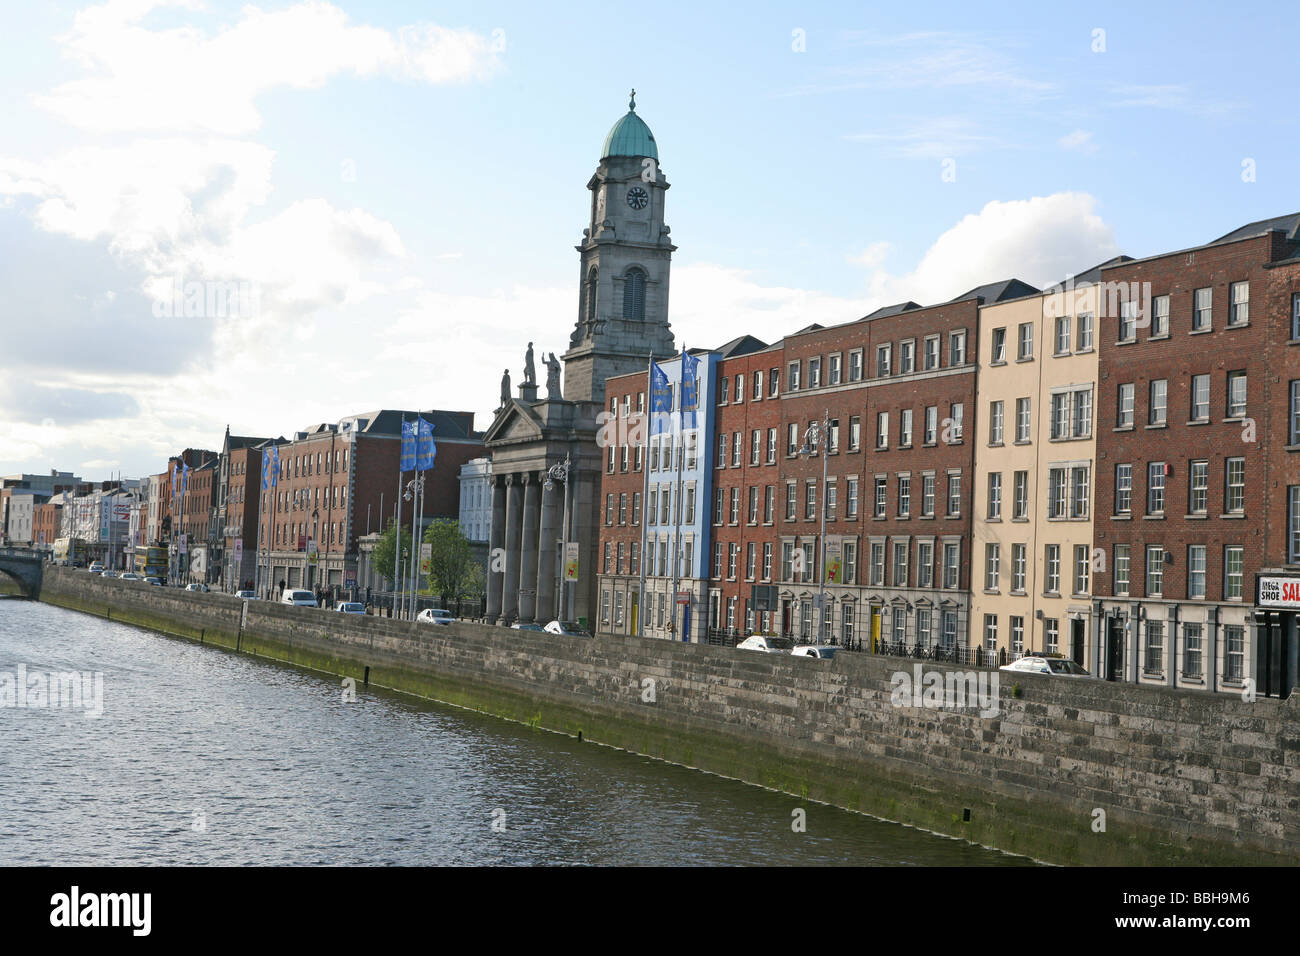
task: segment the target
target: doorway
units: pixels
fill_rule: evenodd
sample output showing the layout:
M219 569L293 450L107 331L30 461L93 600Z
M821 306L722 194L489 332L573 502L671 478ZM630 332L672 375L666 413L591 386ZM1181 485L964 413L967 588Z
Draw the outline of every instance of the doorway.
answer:
M1124 619L1116 616L1108 618L1105 664L1105 679L1111 681L1119 681L1123 679Z
M1072 618L1071 623L1071 641L1072 659L1081 667L1085 666L1084 662L1085 642L1085 621L1081 618Z
M1262 616L1257 628L1258 660L1256 670L1256 682L1259 693L1267 697L1288 698L1296 682L1297 665L1296 612L1275 612Z

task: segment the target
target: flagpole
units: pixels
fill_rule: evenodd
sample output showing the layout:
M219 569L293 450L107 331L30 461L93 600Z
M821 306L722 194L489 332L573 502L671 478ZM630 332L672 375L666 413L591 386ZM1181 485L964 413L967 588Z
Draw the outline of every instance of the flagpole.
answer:
M396 537L394 561L394 572L392 581L393 593L390 608L393 617L398 617L398 606L397 602L398 592L400 561L402 482L403 472L401 467L402 461L402 454L401 445L405 435L405 418L403 413L399 430L399 467L396 502Z
M647 538L647 519L649 472L649 434L644 430L647 423L643 418L642 424L643 428L642 459L643 487L641 503L640 526L639 585L637 619L637 637L644 637L644 619L646 611L646 573L645 569ZM653 423L653 389L652 376L653 352L648 353L646 401L645 408L649 421Z
M677 420L677 433L672 442L676 468L673 507L674 520L672 556L672 589L671 593L673 626L671 632L676 640L678 634L676 623L677 592L679 578L682 507L681 494L682 465L685 453L684 418L685 366L686 349L684 343L679 364L679 378ZM677 448L677 438L679 434L683 440L680 455Z

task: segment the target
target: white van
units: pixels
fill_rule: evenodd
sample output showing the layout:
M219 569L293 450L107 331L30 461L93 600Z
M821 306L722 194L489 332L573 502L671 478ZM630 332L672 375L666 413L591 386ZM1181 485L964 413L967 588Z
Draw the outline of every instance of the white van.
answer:
M313 592L301 589L286 589L282 594L280 603L291 605L307 607L318 607L317 601Z

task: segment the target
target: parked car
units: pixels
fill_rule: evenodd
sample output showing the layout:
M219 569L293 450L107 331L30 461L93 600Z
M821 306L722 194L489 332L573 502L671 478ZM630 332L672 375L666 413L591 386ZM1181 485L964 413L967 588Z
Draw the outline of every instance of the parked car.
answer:
M444 609L430 608L421 611L416 618L418 622L439 624L446 625L453 623L454 618L450 612Z
M790 638L759 635L751 635L736 645L737 649L741 649L773 653L791 653L794 648L794 642Z
M534 623L521 623L517 622L511 625L511 629L540 632L545 632L546 628L541 625Z
M164 581L160 578L156 576L150 576L145 578L145 580L149 585L162 587L165 586Z
M280 603L288 605L307 607L318 607L318 603L313 592L308 590L291 588L285 590L281 596Z
M351 614L358 614L363 615L366 613L365 604L358 602L339 602L334 610L337 612Z
M565 636L579 636L588 637L592 636L590 632L584 629L574 622L563 622L556 619L545 625L544 631L548 633Z
M103 570L100 576L103 578L119 578L119 572L112 570Z
M103 564L100 562L94 562L88 567L88 572L92 574L102 574L105 569Z
M1000 671L1012 673L1034 673L1055 676L1096 679L1094 675L1069 658L1027 655L999 668Z
M191 583L186 586L185 590L193 592L209 593L210 589L206 584L198 583Z
M126 580L139 581L143 580L143 576L140 575L133 572L125 572L120 575L120 580Z
M257 599L256 591L250 590L240 590L235 593L235 597L246 600L253 600Z
M796 645L791 652L793 656L799 656L823 659L829 659L833 658L839 648L833 645Z

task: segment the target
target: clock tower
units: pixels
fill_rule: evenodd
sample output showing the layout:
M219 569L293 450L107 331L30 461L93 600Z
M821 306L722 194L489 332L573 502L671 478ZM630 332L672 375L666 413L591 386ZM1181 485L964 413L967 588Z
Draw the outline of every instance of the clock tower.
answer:
M605 404L604 386L609 377L645 369L649 354L663 359L676 351L668 317L670 255L675 249L664 221L665 198L669 185L660 167L655 137L637 113L633 90L628 112L616 122L606 137L599 165L587 185L591 193L589 222L578 247L580 265L577 321L565 356L565 399Z

